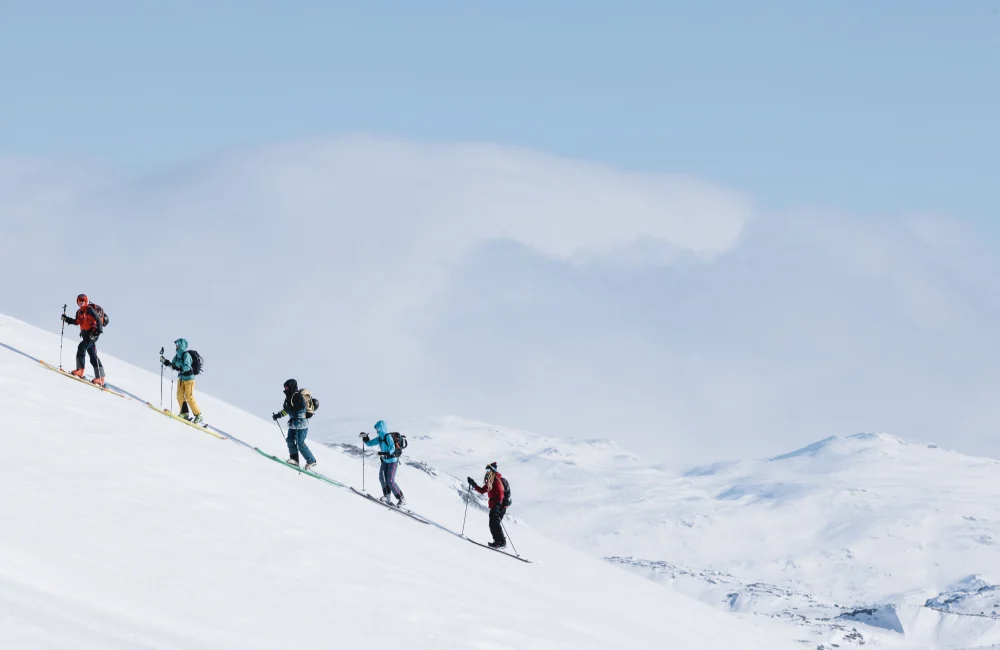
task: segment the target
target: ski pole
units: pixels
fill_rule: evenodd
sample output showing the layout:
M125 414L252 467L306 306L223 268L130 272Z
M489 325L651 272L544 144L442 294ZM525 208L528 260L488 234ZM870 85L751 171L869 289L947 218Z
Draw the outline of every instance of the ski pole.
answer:
M362 492L365 492L365 481L366 469L365 465L366 453L364 442L361 443L362 459L362 468L363 472L362 473L363 477L362 486Z
M172 413L173 409L173 405L174 383L174 372L172 371L171 379L170 396L170 412Z
M160 366L161 368L161 384L160 403L160 407L162 410L163 398L163 380L164 366L161 360ZM164 352L164 347L161 347L160 355L162 359Z
M62 362L63 352L63 341L65 326L65 318L67 306L68 305L64 304L60 343L59 368L61 371L63 368Z
M276 419L275 422L278 427L280 432L283 440L287 438L286 437L283 429L280 424Z
M515 555L519 556L519 554L516 550L516 548L509 534L502 521L501 519L500 523L502 528L504 532L511 544L511 546L514 551Z
M463 518L462 534L460 535L464 537L464 531L465 529L468 510L469 503L471 499L471 486L467 486L468 492L466 499L466 503L465 514Z

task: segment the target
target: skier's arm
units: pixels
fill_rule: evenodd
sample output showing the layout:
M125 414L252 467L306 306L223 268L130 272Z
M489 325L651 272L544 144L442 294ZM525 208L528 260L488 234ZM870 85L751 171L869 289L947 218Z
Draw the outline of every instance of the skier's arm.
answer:
M485 485L481 488L477 483L473 485L472 484L473 489L477 491L478 493L483 494L487 493L487 489Z
M379 438L377 437L375 438L370 438L366 440L363 440L366 446L375 446L379 444Z
M179 362L176 367L181 374L191 374L192 370L192 361L190 353L186 352L179 356Z

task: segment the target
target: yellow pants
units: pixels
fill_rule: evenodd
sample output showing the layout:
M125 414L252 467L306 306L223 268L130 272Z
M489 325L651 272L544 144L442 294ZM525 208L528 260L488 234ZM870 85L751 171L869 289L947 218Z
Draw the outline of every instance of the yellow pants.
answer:
M194 398L194 388L195 380L185 381L178 381L177 397L179 409L186 402L190 411L194 416L198 416L201 412Z

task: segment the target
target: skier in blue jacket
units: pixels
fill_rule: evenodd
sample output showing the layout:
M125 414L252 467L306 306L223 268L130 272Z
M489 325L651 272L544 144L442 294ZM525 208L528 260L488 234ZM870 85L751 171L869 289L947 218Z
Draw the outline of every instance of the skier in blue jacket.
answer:
M405 506L405 497L395 480L396 472L398 468L398 458L396 454L396 445L383 420L379 420L375 425L376 438L370 439L369 434L364 432L359 435L367 446L379 445L379 456L381 460L379 478L383 493L381 500L388 505L393 505L389 495L394 495L398 500L397 506Z

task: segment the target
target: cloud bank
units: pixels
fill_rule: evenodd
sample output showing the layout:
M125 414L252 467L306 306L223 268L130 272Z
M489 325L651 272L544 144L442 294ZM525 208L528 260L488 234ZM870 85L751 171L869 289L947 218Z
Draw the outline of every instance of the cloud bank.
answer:
M611 436L632 450L683 463L746 454L763 455L824 434L884 427L905 435L951 437L967 447L983 446L995 414L996 355L989 339L999 311L986 279L996 272L996 250L954 220L923 215L868 221L817 212L760 216L744 193L683 176L629 172L509 147L478 144L422 144L368 136L232 151L138 179L90 164L0 159L0 270L5 274L0 310L55 330L61 305L83 290L102 303L115 320L102 344L117 355L153 367L159 347L183 335L206 356L208 371L198 385L262 415L275 411L284 379L294 376L322 397L326 417L384 417L456 413L561 435Z

